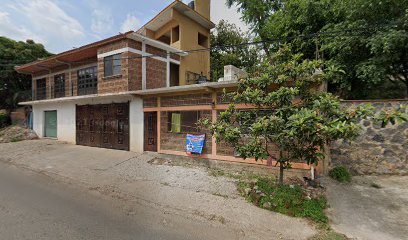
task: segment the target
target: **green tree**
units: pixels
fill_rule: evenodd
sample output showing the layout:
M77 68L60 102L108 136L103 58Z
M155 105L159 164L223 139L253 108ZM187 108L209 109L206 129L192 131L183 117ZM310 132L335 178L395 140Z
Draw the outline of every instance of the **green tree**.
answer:
M20 65L37 60L38 59L52 55L45 50L42 44L38 44L31 40L27 40L26 42L18 41L18 42L5 37L0 37L0 109L6 109L10 111L16 107L19 100L19 95L22 91L31 90L31 76L29 75L17 73L14 69L15 66Z
M248 24L255 35L262 40L267 41L275 39L284 39L293 46L294 52L302 53L304 58L313 59L317 57L324 58L327 62L343 69L347 73L330 84L330 91L346 98L395 97L401 97L408 96L408 68L407 64L408 60L407 54L408 44L408 23L407 0L275 0L227 0L228 5L237 5L239 10L242 14L242 19ZM331 32L336 33L315 38L302 37L319 32ZM266 43L265 46L270 50L265 53L270 54L277 50L278 44L270 44ZM351 32L343 31L346 29L355 29ZM376 90L382 86L381 92Z
M316 164L325 157L325 148L329 143L338 139L353 139L358 136L361 129L359 120L373 115L373 108L368 105L361 105L353 109L341 107L339 99L330 93L323 92L318 89L322 82L334 78L338 73L335 67L329 67L321 71L317 70L323 66L322 62L317 60L302 60L302 54L292 54L289 46L285 45L272 56L273 64L265 63L259 72L239 81L238 90L225 95L233 102L228 109L220 114L219 119L215 122L210 124L209 120L203 120L203 125L209 125L212 133L218 141L225 141L235 148L241 158L248 158L276 160L280 168L279 180L282 185L284 169L290 168L293 161L305 162L309 164ZM398 109L393 112L383 113L375 117L382 120L382 125L408 120L408 116ZM242 111L235 108L235 104L244 104L254 106L251 110ZM279 154L275 155L271 152L271 145L279 149Z
M408 97L408 14L407 10L408 0L387 0L383 1L375 0L347 0L337 2L335 10L341 13L339 18L323 27L322 31L333 31L349 28L357 28L362 29L361 34L348 34L322 40L322 51L325 57L330 63L340 66L348 73L334 85L334 91L345 92L344 96L351 98L371 98L376 89L380 88L382 93L377 96L389 98L396 97ZM382 87L389 83L399 86L399 91L390 91Z
M213 47L211 51L211 80L216 81L223 76L224 66L227 65L232 65L250 72L258 61L258 52L256 46L244 45L252 40L248 33L244 32L235 25L223 20L221 20L217 25L215 30L211 34L211 43Z
M273 38L275 36L270 36L267 24L269 19L272 14L282 8L283 0L226 0L227 6L231 7L232 5L236 5L239 11L242 15L242 19L245 23L249 25L251 31L261 40L265 40ZM264 42L262 45L264 51L269 58L271 54L271 44Z

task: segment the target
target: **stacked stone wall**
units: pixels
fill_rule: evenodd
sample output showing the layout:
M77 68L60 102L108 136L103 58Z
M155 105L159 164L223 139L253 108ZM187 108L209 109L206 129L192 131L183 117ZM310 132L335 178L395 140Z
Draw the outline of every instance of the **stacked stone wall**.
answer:
M338 141L332 144L330 153L331 157L330 167L338 165L343 165L350 169L355 174L389 174L408 175L408 123L398 124L393 126L389 124L385 129L369 120L362 120L360 123L363 128L361 135L355 141ZM368 103L373 105L377 111L385 110L397 107L402 104L408 106L408 100L394 100L392 101L345 101L341 104L346 107L354 107L359 104L364 104Z

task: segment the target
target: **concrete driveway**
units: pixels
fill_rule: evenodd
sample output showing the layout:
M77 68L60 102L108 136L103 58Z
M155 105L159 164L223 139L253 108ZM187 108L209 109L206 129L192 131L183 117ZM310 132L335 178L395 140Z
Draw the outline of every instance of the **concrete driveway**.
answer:
M346 234L349 238L369 240L375 239L388 240L403 240L408 239L408 176L359 176L353 178L352 184L342 184L329 180L327 183L327 196L330 204L329 215L334 230Z
M236 234L235 239L307 239L318 232L304 219L293 218L258 208L246 202L239 194L236 189L235 180L229 178L209 176L207 169L200 167L185 167L149 164L149 161L161 156L152 153L139 154L128 152L71 145L51 140L37 140L0 144L0 161L15 165L48 175L57 180L85 187L91 191L96 191L122 202L123 209L130 215L138 215L133 206L136 204L148 206L162 212L182 216L195 222L201 222L216 227L222 227ZM172 218L164 219L163 224L172 224Z

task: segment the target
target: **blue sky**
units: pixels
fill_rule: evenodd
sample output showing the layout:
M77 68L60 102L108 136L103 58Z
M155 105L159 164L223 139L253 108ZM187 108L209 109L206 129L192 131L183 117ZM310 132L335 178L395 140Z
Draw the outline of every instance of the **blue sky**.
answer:
M136 30L153 17L165 7L173 1L169 0L64 0L0 0L0 36L5 36L17 40L21 40L32 39L45 45L46 49L54 53L58 53L64 51L77 47L123 32L130 30ZM211 14L212 21L216 23L221 19L225 19L236 24L246 31L246 26L241 22L235 8L229 10L225 5L225 0L212 0L212 7Z

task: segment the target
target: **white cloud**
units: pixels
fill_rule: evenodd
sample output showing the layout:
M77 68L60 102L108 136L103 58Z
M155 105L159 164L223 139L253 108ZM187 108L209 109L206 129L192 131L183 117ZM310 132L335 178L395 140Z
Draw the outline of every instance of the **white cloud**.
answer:
M233 23L239 28L244 31L248 31L248 26L240 20L241 15L238 11L236 6L235 5L230 8L229 9L226 5L226 0L215 0L211 1L211 20L216 24L221 20L223 19L229 21L227 22Z
M84 30L81 24L77 20L70 16L63 10L57 5L53 2L49 0L34 0L27 2L21 2L14 7L14 9L21 12L25 17L29 19L30 23L38 32L42 32L49 35L57 36L60 38L68 40L77 39L85 36Z
M219 21L223 19L228 21L229 22L234 24L239 28L244 31L248 31L248 26L240 19L241 15L238 11L237 7L234 5L230 8L228 8L226 4L226 0L212 0L211 3L211 21L215 23L217 25ZM192 0L183 0L184 3L188 3Z
M111 31L114 24L114 20L111 11L107 8L97 8L92 11L92 18L91 29L94 33L99 34L105 34L110 32Z
M127 16L123 23L122 23L120 31L123 33L131 30L135 31L137 29L141 26L141 21L135 16L131 14L127 14Z
M24 40L31 39L35 41L35 42L39 42L43 43L44 41L42 38L36 35L26 28L22 26L18 26L15 24L13 24L9 16L9 13L5 12L0 12L0 36L5 36L12 39L17 40L21 40L26 41Z

